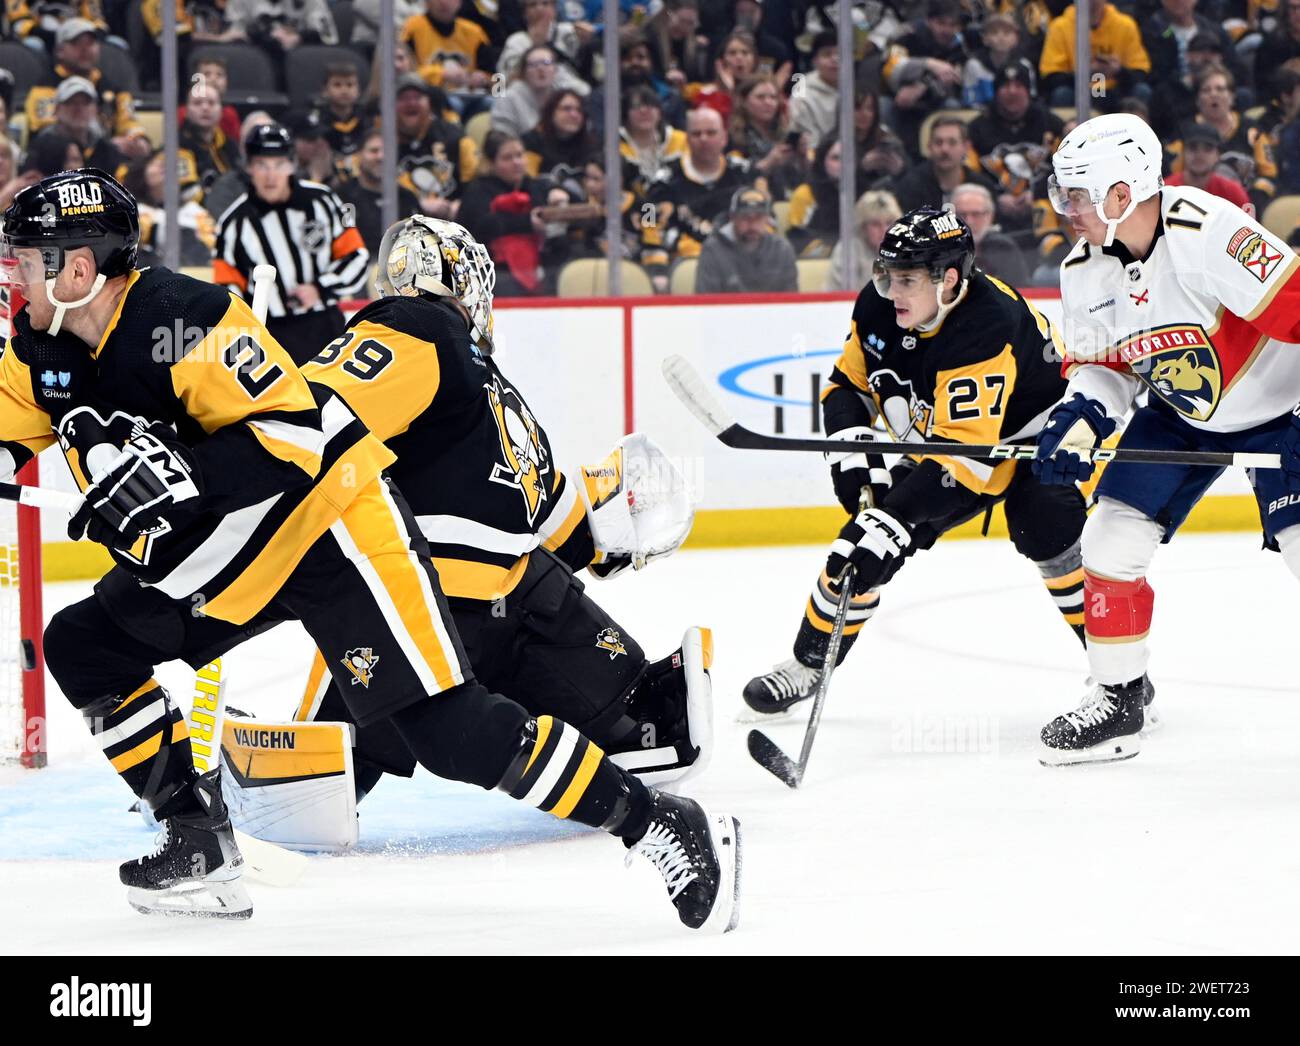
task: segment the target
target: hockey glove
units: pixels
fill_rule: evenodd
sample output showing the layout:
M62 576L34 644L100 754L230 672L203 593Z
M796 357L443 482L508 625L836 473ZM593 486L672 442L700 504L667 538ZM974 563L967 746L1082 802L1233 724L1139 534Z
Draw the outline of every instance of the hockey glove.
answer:
M837 452L826 452L825 459L831 467L832 482L837 499L849 515L855 515L861 510L864 490L868 498L868 507L879 505L890 489L891 481L889 472L880 454ZM874 442L874 432L868 426L857 426L830 433L829 439Z
M855 566L854 592L860 594L880 585L912 543L911 528L880 508L870 508L861 511L842 528L826 564L827 575L834 581L840 578L848 562Z
M1076 393L1053 410L1038 437L1036 453L1032 466L1033 473L1043 483L1065 485L1088 480L1096 468L1089 455L1116 429L1116 423L1107 417L1101 404Z
M1286 429L1282 437L1280 449L1281 465L1289 480L1293 483L1300 483L1300 404L1291 413L1290 417L1291 423L1290 427Z
M119 550L129 549L143 533L159 528L163 514L176 505L198 498L202 491L202 481L194 456L165 426L154 425L147 429L136 429L120 454L95 476L85 492L85 500L68 524L68 534L74 541L86 536L97 542Z

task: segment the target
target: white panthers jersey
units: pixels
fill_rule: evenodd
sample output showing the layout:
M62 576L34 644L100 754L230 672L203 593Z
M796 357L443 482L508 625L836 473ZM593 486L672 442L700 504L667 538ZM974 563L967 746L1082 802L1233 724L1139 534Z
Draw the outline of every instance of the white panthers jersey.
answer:
M1233 432L1257 426L1291 411L1300 400L1300 258L1285 244L1233 204L1193 187L1165 187L1160 190L1162 223L1148 257L1135 260L1121 243L1100 249L1080 240L1061 265L1064 344L1071 389L1101 400L1112 418L1124 415L1142 381L1152 396L1173 409L1192 427L1217 432ZM1100 364L1127 379L1104 381L1098 368L1084 363Z

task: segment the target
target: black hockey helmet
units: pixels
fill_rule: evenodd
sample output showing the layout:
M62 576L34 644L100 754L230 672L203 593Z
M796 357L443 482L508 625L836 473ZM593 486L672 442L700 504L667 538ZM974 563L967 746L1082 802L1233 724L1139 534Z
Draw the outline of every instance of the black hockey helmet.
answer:
M952 211L923 206L906 213L887 230L879 248L877 266L882 269L926 269L934 283L941 282L948 268L956 268L963 283L969 276L974 263L975 245L972 233L963 221Z
M64 264L66 251L81 247L91 248L99 274L106 278L125 275L135 267L139 238L139 218L136 200L116 179L94 167L56 173L20 191L2 216L3 231L0 235L0 250L9 257L17 249L32 248L41 250L46 280L56 279Z
M280 156L292 159L294 157L293 140L289 132L283 125L276 123L257 124L248 134L244 143L245 156L249 159L259 156Z

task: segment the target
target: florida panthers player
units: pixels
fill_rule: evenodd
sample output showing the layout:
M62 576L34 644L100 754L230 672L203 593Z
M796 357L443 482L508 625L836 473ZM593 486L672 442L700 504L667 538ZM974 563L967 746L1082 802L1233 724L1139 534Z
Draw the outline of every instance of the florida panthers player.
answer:
M1120 446L1235 452L1281 452L1283 469L1251 470L1267 548L1278 550L1293 573L1300 575L1300 328L1300 260L1283 242L1234 205L1195 188L1161 186L1161 143L1144 121L1127 113L1089 119L1065 137L1053 158L1052 201L1079 237L1060 269L1069 386L1039 439L1035 470L1044 482L1071 484L1092 474L1090 451L1115 430L1144 386L1148 394L1122 436ZM1111 463L1097 485L1098 502L1082 537L1088 658L1096 685L1079 709L1050 722L1042 732L1044 763L1057 764L1123 759L1137 755L1144 720L1142 683L1155 595L1145 576L1158 544L1168 541L1221 470L1205 467Z

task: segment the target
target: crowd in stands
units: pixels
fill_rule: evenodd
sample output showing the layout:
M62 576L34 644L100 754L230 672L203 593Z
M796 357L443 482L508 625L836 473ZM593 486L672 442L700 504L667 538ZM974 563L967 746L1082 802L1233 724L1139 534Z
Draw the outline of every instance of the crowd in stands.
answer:
M565 264L617 252L643 269L655 293L692 289L712 293L850 289L849 259L860 285L892 220L920 204L952 207L974 231L981 268L1016 286L1053 286L1071 236L1046 201L1051 152L1074 118L1076 10L1064 0L870 0L854 6L853 68L841 68L835 5L804 0L619 0L620 25L606 26L602 0L395 0L398 216L417 212L458 220L487 245L498 266L498 295L553 295ZM211 264L223 215L250 189L245 143L256 128L274 121L292 137L295 178L329 186L373 255L382 235L384 140L380 127L379 0L5 0L0 30L0 207L24 186L58 170L92 164L117 175L140 200L147 257L162 258L166 182L158 109L163 4L174 2L180 60L180 248L183 266ZM1166 181L1200 187L1259 215L1279 196L1300 194L1300 0L1094 0L1089 9L1091 60L1087 74L1093 111L1141 113L1166 145ZM623 192L619 242L606 243L604 39L616 31L620 73L618 138ZM839 94L844 76L853 82L852 142L840 141ZM853 178L853 237L840 243L841 179ZM673 278L687 262L693 279Z

